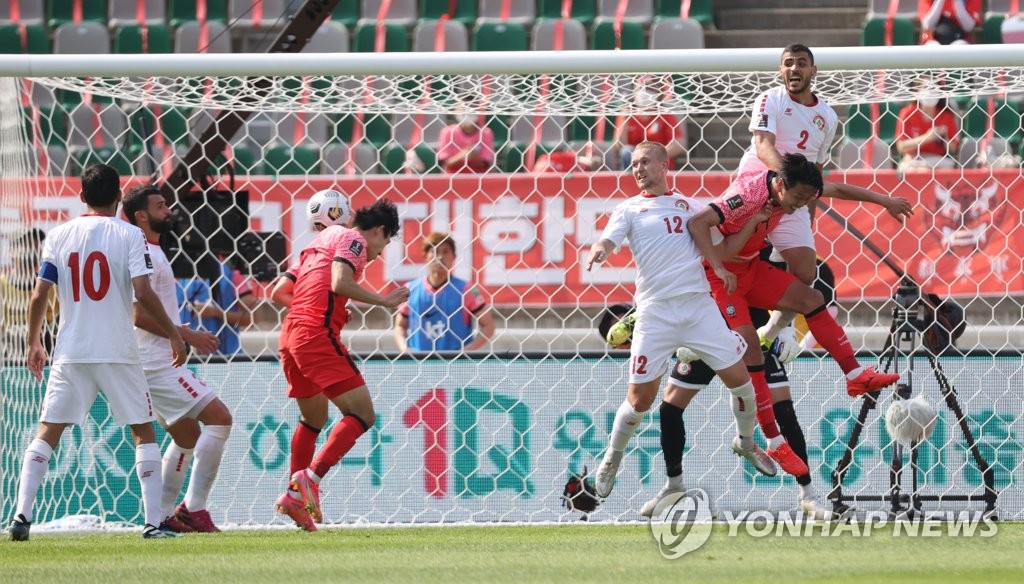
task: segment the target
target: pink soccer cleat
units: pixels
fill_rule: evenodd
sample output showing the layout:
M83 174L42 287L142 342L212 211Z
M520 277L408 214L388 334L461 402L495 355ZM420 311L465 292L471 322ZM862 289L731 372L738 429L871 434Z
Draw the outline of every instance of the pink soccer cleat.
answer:
M768 456L775 460L782 469L787 473L795 477L804 476L810 472L807 466L792 449L788 443L784 443L776 449L771 449L767 450Z
M190 528L190 531L205 533L214 533L222 531L213 523L212 518L207 510L192 511L188 510L183 502L177 506L174 517L178 522Z
M290 481L289 488L299 494L307 510L315 522L319 523L323 522L322 512L320 506L319 485L310 479L306 470L300 470L293 474Z
M291 495L290 491L286 491L277 501L276 506L279 513L287 515L302 529L309 532L316 532L317 528L310 514L307 510L301 499L296 498Z

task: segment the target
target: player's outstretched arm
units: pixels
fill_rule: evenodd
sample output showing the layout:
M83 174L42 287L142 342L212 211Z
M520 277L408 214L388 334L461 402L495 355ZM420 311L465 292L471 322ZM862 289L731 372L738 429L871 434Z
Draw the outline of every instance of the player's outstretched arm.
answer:
M828 183L824 184L822 196L847 200L861 201L875 204L884 207L888 213L901 222L906 218L912 216L913 208L905 198L888 196L860 187L843 183Z
M590 272L594 263L600 264L604 262L615 246L609 239L601 239L592 245L592 246L587 259L586 270Z
M737 277L724 267L722 258L719 250L713 243L710 230L719 224L721 220L716 210L710 206L704 208L688 220L687 227L696 246L715 273L723 282L726 286L727 292L731 293L736 289Z
M758 158L763 163L770 169L777 172L781 169L783 160L782 154L778 150L775 145L776 137L773 133L767 131L759 130L753 132L753 141Z
M53 285L51 282L37 278L29 303L29 318L26 342L27 351L26 362L31 374L38 380L42 380L42 374L47 358L46 352L41 340L43 323L45 318L50 291Z
M393 308L397 307L409 298L409 289L404 286L397 287L383 295L363 287L355 281L352 267L347 263L340 261L334 261L332 265L332 292L346 297L356 301Z
M173 357L173 365L177 367L183 365L186 361L189 354L177 327L173 323L165 311L159 299L151 288L148 275L132 277L132 284L138 304L142 307L153 320L165 337L170 340Z
M279 276L271 292L270 297L273 302L285 307L290 307L293 297L295 280L291 275L287 273Z

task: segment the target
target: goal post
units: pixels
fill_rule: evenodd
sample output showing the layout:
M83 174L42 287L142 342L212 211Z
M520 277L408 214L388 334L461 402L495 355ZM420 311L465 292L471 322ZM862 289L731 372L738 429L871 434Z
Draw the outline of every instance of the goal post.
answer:
M379 421L324 483L325 517L335 523L543 522L576 520L559 499L568 473L595 467L626 387L625 354L608 351L594 329L604 306L632 301L635 272L626 252L591 273L582 262L614 206L637 190L624 166L630 117L669 125L662 134L678 144L669 184L682 193L707 200L723 192L749 140L749 114L756 95L777 84L781 48L748 50L485 53L143 55L5 55L0 58L0 263L3 274L4 361L0 373L0 517L11 516L22 455L34 431L44 387L23 368L23 328L33 256L23 237L32 227L45 231L82 213L77 176L85 165L104 161L121 171L124 187L163 181L221 111L249 111L248 120L211 167L211 177L179 201L176 276L247 292L231 309L253 311L252 323L238 331L242 350L190 363L230 407L235 423L210 509L216 522L244 527L280 523L272 503L284 486L291 433L298 420L275 355L282 311L267 298L272 277L312 238L303 205L317 189L336 188L357 208L387 196L399 205L403 232L366 271L366 283L380 290L425 276L421 240L431 232L450 232L458 249L454 274L478 286L498 327L484 353L408 358L396 354L390 311L359 305L342 334L374 392ZM908 198L916 214L902 226L882 211L838 200L831 207L929 292L955 299L968 313L959 351L939 358L963 404L968 424L994 471L1002 518L1024 519L1020 356L1024 266L1020 158L1024 55L1003 45L815 48L815 93L833 105L842 120L825 177ZM111 522L139 522L130 450L100 399L85 426L70 430L56 453L35 507L39 523L87 514ZM758 477L731 454L732 420L727 396L716 384L688 406L684 483L709 492L716 510L794 509L797 489L789 479ZM818 252L835 273L839 318L866 362L883 347L898 278L839 223L823 216L816 221ZM824 494L856 415L837 366L818 352L807 352L790 367L792 393L807 439L813 479ZM899 110L924 92L946 100L958 117L960 145L946 168L899 172L895 130ZM615 493L592 519L629 522L664 480L656 414L650 415L631 443ZM940 408L940 423L921 451L923 492L982 491L982 479L948 412ZM869 420L843 489L848 496L886 489L892 444L881 418ZM472 163L447 169L442 137L466 117L484 130L474 135ZM913 392L941 405L940 388L918 371ZM216 262L222 259L235 270L230 279ZM205 327L226 334L226 324L213 322ZM964 504L944 502L939 508L958 511Z

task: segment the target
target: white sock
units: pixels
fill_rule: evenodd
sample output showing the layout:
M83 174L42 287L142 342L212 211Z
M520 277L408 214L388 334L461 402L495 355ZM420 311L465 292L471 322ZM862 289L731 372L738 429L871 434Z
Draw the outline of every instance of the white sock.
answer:
M137 445L135 453L136 461L136 473L140 482L145 523L154 526L159 526L162 520L160 503L162 492L161 455L159 447L155 442Z
M644 417L646 412L637 412L628 401L624 401L618 409L615 416L610 439L610 446L612 450L620 452L624 450L629 441L635 432L638 425Z
M321 477L311 470L312 469L307 468L305 472L310 480L316 484L319 485L323 477Z
M19 483L15 513L23 516L30 523L33 519L32 509L35 497L43 479L48 470L48 465L53 452L49 444L38 438L32 441L26 450L23 461L21 476Z
M226 442L230 434L231 426L215 425L205 425L195 447L195 461L184 501L189 511L198 511L207 509L207 501L218 472L225 448Z
M865 368L864 366L860 366L850 371L846 376L848 380L854 379L858 376L863 372Z
M733 397L731 401L733 413L737 423L738 434L742 437L747 438L751 437L757 425L756 414L757 407L753 384L749 380L744 384L734 388L728 388Z
M781 434L767 440L768 448L770 450L776 450L782 445L786 443L785 439Z
M774 310L771 314L765 330L765 336L770 339L774 340L780 333L783 329L792 324L798 313L788 311Z
M816 492L812 483L807 485L798 485L801 493L801 498L807 499L816 497Z
M184 449L172 441L162 459L162 492L161 509L162 517L167 517L173 514L175 505L193 457L193 449Z

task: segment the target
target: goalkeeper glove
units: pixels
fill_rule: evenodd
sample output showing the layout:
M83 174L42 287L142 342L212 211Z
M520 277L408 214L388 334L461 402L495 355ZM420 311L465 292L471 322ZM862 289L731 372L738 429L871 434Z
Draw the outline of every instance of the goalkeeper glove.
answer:
M700 359L700 356L690 349L685 347L679 347L676 352L676 356L680 363L684 364L692 362Z
M610 346L614 347L631 342L636 320L636 312L629 314L609 329L606 337L606 341Z
M778 337L773 341L769 343L768 351L777 356L780 362L785 363L789 363L796 359L803 350L798 341L794 326L787 326L780 332ZM762 329L758 329L759 338L762 333ZM763 340L762 347L764 347Z

